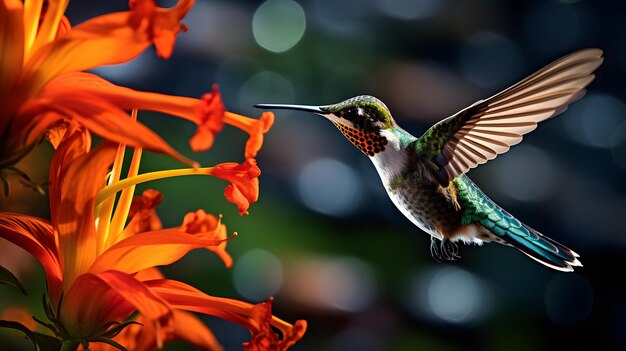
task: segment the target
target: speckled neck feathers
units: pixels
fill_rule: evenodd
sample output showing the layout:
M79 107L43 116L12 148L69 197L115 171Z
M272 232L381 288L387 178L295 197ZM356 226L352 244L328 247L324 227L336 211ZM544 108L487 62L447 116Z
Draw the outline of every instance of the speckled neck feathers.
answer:
M372 157L377 154L383 152L386 148L388 141L385 137L376 133L351 128L338 123L334 123L337 128L341 131L346 138L362 152L366 155Z

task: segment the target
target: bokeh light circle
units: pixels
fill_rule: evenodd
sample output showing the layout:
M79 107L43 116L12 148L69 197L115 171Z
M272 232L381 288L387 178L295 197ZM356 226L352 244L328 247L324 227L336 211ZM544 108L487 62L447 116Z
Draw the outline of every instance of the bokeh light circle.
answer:
M484 317L490 311L490 300L491 292L483 281L473 274L462 269L452 266L441 267L417 274L411 279L407 303L412 311L419 317L427 317L437 321L455 324L470 324Z
M589 94L572 106L565 121L567 130L572 140L588 146L602 148L610 148L612 145L612 140L614 133L622 123L626 121L626 105L620 100L611 95L602 93L597 93L593 94Z
M519 72L521 64L521 60L520 51L515 43L510 39L499 33L488 31L481 31L474 34L464 43L459 55L460 65L465 76L473 83L484 88L495 89L501 89L507 85L512 83L519 78Z
M550 318L555 324L563 326L573 325L581 322L588 316L592 309L593 305L593 291L589 282L581 276L576 274L556 274L549 282L546 287L545 294L545 304L547 312Z
M283 279L283 269L281 261L274 255L269 252L259 249L255 249L246 253L237 259L234 266L233 278L235 287L238 293L249 300L256 301L261 301L266 299L277 292L281 286Z
M379 7L387 14L393 17L403 20L407 20L424 19L432 16L439 12L445 6L445 1L437 0L379 0L378 3Z
M293 101L295 93L293 85L290 80L279 74L269 71L261 71L249 78L241 87L239 93L239 105L242 110L249 113L259 113L258 109L253 108L254 104L265 102L286 101L288 102Z
M267 50L278 53L287 51L298 43L304 34L306 25L306 17L303 9L297 2L290 0L268 0L258 7L253 17L252 25L254 38L259 45Z
M434 275L428 288L428 301L433 313L443 320L454 323L466 322L472 319L479 309L481 300L481 294L480 287L474 277L468 272L455 268L450 267L439 271Z
M550 197L558 188L559 178L559 170L556 165L557 161L550 155L543 150L527 144L523 144L517 146L507 154L497 160L494 165L495 169L493 182L496 188L502 195L518 201L527 202L538 202L543 201Z
M614 161L616 165L620 167L621 169L626 170L626 122L623 122L619 127L615 129L611 138L611 153Z
M358 259L350 257L342 257L330 261L321 267L320 281L318 286L320 296L326 305L347 312L355 312L363 310L371 304L376 294L376 287L374 274L368 264Z
M358 206L362 197L362 187L361 180L357 172L347 165L339 161L328 158L323 158L314 161L305 166L299 173L297 185L298 192L303 203L311 209L328 215L337 216L343 216L352 213Z

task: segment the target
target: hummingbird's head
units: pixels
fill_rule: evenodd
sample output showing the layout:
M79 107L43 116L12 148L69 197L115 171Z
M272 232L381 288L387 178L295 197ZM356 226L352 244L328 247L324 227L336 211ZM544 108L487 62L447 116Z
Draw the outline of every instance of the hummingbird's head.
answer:
M393 127L395 123L388 109L384 103L375 97L366 95L361 95L335 104L324 106L287 105L275 104L263 104L255 105L256 107L265 108L290 109L312 112L322 116L333 122L346 138L365 154L371 157L385 150L388 140L381 132Z

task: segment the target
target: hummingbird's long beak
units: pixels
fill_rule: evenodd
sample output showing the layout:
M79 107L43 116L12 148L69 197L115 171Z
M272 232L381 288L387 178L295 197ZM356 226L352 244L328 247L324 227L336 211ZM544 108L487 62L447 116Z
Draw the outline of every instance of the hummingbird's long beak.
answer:
M326 111L320 107L316 106L301 105L279 104L255 104L254 107L266 109L283 109L303 111L310 112L318 114L328 114L328 111Z

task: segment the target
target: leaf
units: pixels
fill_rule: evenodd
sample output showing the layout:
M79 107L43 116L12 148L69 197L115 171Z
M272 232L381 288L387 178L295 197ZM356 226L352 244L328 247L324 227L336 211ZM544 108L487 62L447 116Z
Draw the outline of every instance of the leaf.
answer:
M121 332L127 327L131 325L139 325L143 326L144 325L140 323L135 321L129 321L118 324L114 327L110 329L104 334L103 335L104 337L113 338L119 334Z
M62 345L62 341L55 337L49 335L43 334L36 332L32 333L35 337L38 348L38 351L59 351Z
M122 351L128 351L125 347L120 344L116 342L111 339L104 337L99 337L94 339L93 339L90 341L97 342L102 342L110 345Z
M0 320L0 328L4 328L17 330L23 332L32 342L36 350L38 350L38 348L36 338L33 332L28 328L22 324L14 321Z
M48 323L41 320L34 316L33 315L33 320L34 318L35 322L45 327L53 332L53 333L58 334L58 331L54 324Z
M28 174L13 166L8 166L5 168L14 172L25 181L28 183L32 183L32 181Z
M0 266L0 284L10 285L15 287L19 289L25 295L27 295L26 291L22 285L16 277L8 270L2 266Z
M61 340L53 336L47 335L32 331L22 324L18 322L12 321L0 320L0 328L4 328L17 330L23 332L28 339L30 339L34 346L36 351L56 351L60 350L62 344Z

